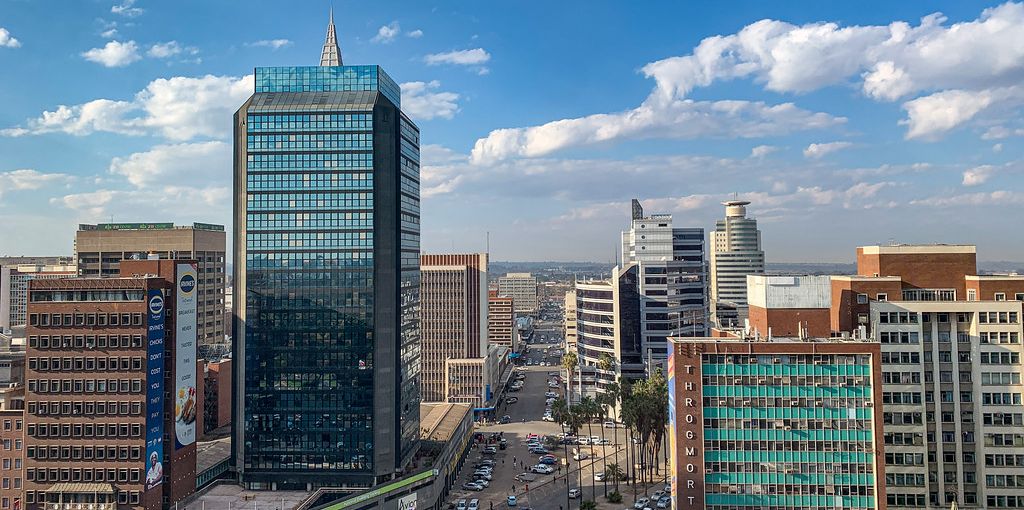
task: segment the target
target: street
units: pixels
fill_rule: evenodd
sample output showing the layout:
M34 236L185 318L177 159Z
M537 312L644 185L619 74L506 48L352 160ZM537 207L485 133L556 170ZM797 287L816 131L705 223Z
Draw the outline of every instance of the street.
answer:
M524 475L519 482L516 477L528 472L531 466L537 464L539 455L529 454L526 444L528 434L553 435L563 432L559 424L540 420L545 410L545 392L552 391L561 394L561 390L548 388L549 372L561 372L558 358L549 358L550 366L523 366L526 377L522 391L508 393L506 397L518 397L518 402L499 407L498 417L508 414L512 423L477 427L477 431L486 434L501 433L508 443L507 450L499 450L493 455L481 455L479 447L471 452L456 487L448 499L453 506L461 499L479 499L480 509L507 508L507 497L514 494L517 498L517 507L538 510L565 510L577 508L583 499L595 499L600 509L615 510L631 508L634 500L632 488L627 482L619 483L624 502L612 505L605 500L605 483L593 481L594 472L604 471L601 457L606 451L608 464L618 460L620 466L626 466L625 453L626 434L622 428L618 430L618 445L596 446L568 445L568 478L564 462L567 457L565 446L560 445L549 452L558 459L555 473ZM462 489L462 485L473 478L474 465L487 458L494 458L495 464L489 487L479 492ZM572 460L574 448L590 456L582 461L582 498L567 500L567 489L580 487L580 463ZM542 361L545 348L557 348L558 344L530 344L528 358ZM578 434L601 436L602 424L594 423L590 428L582 427ZM615 435L611 429L605 429L606 437L613 441ZM608 493L614 492L614 483L608 482ZM644 495L644 489L637 486L639 497ZM663 484L651 487L650 491L658 490Z

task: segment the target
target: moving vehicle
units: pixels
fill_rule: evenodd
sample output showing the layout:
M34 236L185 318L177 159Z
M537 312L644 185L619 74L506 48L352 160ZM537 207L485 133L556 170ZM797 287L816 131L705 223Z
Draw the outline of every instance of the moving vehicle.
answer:
M600 482L604 481L606 476L604 472L598 472L594 474L594 481L599 482Z
M509 424L511 421L511 417L508 415L504 415L499 421L500 424Z
M546 415L542 417L542 421L553 422L554 422L554 420L553 416L549 415Z
M571 499L576 499L582 496L582 491L578 488L573 488L568 491L568 497Z
M530 471L534 473L543 474L550 474L554 472L553 468L547 465L543 464L538 464L531 467Z
M650 502L649 498L643 497L642 497L635 502L633 506L635 510L640 510L646 507L647 507Z
M590 457L584 452L578 452L573 455L573 459L577 461L578 461L584 460Z
M499 442L499 449L501 450L505 450L507 447L508 443L506 439L501 439Z
M509 397L505 399L506 404L513 404L519 401L518 397Z
M511 495L507 496L507 504L509 507L513 507L517 506L517 499L515 495Z

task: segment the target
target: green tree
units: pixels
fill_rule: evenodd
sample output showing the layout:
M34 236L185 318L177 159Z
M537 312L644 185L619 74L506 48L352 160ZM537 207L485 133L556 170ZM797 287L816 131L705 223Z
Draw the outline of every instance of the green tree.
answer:
M567 375L566 379L567 383L566 395L569 403L571 404L573 400L571 396L572 392L572 377L578 365L578 358L577 353L569 351L565 353L562 359L562 367L566 369Z
M600 416L600 407L591 396L582 397L579 405L581 417L586 421L588 433L591 439L590 443L592 452L596 451L593 447L593 441L592 426L594 419ZM594 455L590 455L590 464L591 470L593 473L594 464L596 460ZM596 486L592 485L592 499L596 499Z
M607 415L612 418L612 422L616 425L614 429L613 454L616 455L615 461L617 466L617 461L619 448L618 435L618 417L616 416L615 409L618 405L620 397L621 387L619 383L614 382L607 385L604 389L603 397L604 403L607 407ZM615 479L615 492L619 491L618 481Z

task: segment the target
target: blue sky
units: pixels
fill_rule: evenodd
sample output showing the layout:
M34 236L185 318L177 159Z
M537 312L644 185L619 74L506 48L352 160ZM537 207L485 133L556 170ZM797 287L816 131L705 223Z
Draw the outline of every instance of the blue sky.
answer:
M633 196L642 199L648 211L674 213L676 225L711 228L724 200L735 195L752 201L749 211L760 220L768 261L849 261L857 245L890 242L976 243L982 260L1023 260L1024 237L1016 235L1023 206L1024 4L985 2L780 2L652 3L639 10L634 2L524 2L506 3L348 2L333 2L339 39L346 64L381 64L403 87L403 107L419 122L423 145L423 250L482 251L489 231L493 258L500 260L611 260ZM0 254L69 254L77 222L157 221L230 223L230 116L252 91L251 71L256 66L316 64L326 28L328 2L201 2L4 0L0 9L0 170Z

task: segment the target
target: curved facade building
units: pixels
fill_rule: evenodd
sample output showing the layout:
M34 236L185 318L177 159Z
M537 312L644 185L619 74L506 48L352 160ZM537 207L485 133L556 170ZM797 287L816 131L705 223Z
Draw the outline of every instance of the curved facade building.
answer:
M765 260L764 253L761 247L761 239L756 220L746 217L746 207L751 202L735 200L723 202L726 208L726 218L717 220L715 230L711 233L710 262L711 303L714 323L724 326L740 326L742 321L747 317L747 274L764 274Z
M617 267L613 269L610 280L577 282L575 287L577 316L577 346L580 369L573 382L580 386L574 389L574 395L595 396L611 383L617 381L620 376L630 379L640 379L644 373L640 327L640 298L637 290L639 267L634 264L621 269ZM601 368L603 357L610 359L611 367Z

